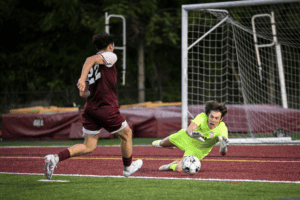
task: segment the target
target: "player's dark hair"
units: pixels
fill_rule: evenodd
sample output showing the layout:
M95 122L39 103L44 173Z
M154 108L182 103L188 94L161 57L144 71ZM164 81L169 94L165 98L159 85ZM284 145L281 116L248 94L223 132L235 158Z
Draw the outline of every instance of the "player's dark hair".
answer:
M92 41L98 51L105 49L111 44L114 43L115 39L116 38L112 35L107 34L109 33L103 32L98 34L97 34L93 36Z
M227 106L226 108L225 104L220 104L216 101L208 101L207 103L206 101L205 108L205 112L208 117L210 113L210 112L214 110L215 111L220 111L222 113L221 118L222 118L226 115L227 111Z

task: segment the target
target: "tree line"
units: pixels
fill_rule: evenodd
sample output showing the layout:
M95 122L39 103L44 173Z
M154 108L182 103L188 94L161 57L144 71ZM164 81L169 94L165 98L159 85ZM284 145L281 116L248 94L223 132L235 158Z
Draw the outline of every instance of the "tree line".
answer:
M0 2L0 15L1 41L0 56L1 60L0 89L2 100L10 101L6 95L26 91L32 92L37 91L55 91L76 90L76 84L86 57L93 55L97 52L91 42L92 35L105 31L104 13L123 15L126 19L127 59L126 85L121 87L122 53L116 50L119 60L117 64L119 77L117 86L120 90L138 88L139 82L139 59L143 60L145 90L150 89L160 90L164 87L181 87L181 6L185 4L206 3L215 1L183 0L166 1L152 0L103 0L99 1L91 0L31 0L30 2L18 0L5 0ZM110 32L120 39L115 45L121 45L122 33L122 23L117 19L111 18L110 23ZM180 101L180 94L171 92L161 94L161 100L168 101ZM40 100L46 97L41 95Z

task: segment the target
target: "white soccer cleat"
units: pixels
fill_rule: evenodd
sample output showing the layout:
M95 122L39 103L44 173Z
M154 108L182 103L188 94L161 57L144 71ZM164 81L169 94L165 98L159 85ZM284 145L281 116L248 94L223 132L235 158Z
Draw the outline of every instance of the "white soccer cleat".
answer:
M162 145L161 147L160 142L163 140L156 140L152 142L152 145L153 147L162 148Z
M126 167L124 167L123 176L128 177L137 171L142 167L143 163L143 161L139 159L140 160L133 161L130 166Z
M54 172L54 169L58 166L56 166L58 162L58 156L53 154L48 154L50 155L45 156L45 165L43 170L44 172L45 177L49 180L51 179Z
M170 169L170 166L174 164L176 164L180 161L173 161L173 162L169 164L163 165L160 167L159 166L159 171L168 171L173 169Z

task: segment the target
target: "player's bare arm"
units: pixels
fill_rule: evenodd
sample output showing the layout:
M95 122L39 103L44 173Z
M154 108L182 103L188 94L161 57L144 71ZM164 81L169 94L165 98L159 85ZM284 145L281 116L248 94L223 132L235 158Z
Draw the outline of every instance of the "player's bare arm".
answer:
M87 98L90 94L90 90L89 92L88 87L89 89L88 84L85 84L85 88L84 91L81 91L79 92L81 97L85 98L86 100Z
M93 55L95 56L88 57L85 62L82 71L81 76L78 81L77 86L79 90L83 92L85 88L86 84L85 81L88 75L90 70L94 65L95 64L104 64L104 62L102 56L98 55Z
M201 132L197 131L195 131L198 126L195 122L192 122L187 129L186 132L190 137L197 139L203 142L205 142L204 138L203 140L203 134L202 136Z
M227 147L229 144L228 139L224 136L220 137L222 136L218 136L218 138L220 145L220 151L219 151L222 156L225 156L228 150L227 151Z
M190 134L199 126L194 122L192 122L189 126L186 131L188 135L192 135Z

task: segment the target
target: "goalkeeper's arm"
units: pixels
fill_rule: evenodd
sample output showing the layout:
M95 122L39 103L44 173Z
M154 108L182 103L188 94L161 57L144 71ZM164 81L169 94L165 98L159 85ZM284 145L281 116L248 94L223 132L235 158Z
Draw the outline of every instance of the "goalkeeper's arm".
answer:
M195 131L198 126L195 122L192 122L188 128L187 127L186 133L191 137L200 141L205 142L205 139L204 141L203 136L200 131Z
M227 152L227 147L229 144L229 143L228 139L224 136L220 137L222 136L218 136L218 138L220 146L220 151L219 151L223 157L224 156L225 156Z

